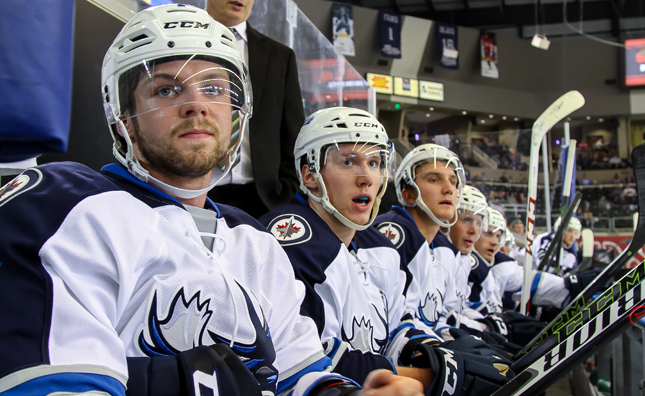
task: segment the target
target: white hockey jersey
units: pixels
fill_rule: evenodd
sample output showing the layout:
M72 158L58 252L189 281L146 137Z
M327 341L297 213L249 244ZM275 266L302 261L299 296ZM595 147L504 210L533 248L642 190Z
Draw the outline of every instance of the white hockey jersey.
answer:
M358 381L371 370L377 368L393 368L391 362L397 363L404 327L413 325L404 323L407 314L404 293L406 275L399 267L400 259L396 250L386 238L373 228L357 232L349 249L345 245L318 214L310 208L305 198L299 192L290 203L279 206L259 219L278 240L289 256L297 278L305 284L306 294L301 310L317 324L320 337L323 342L338 338L349 345L349 351L358 352L345 354L335 367L336 371ZM390 361L386 362L381 354L388 357ZM344 371L351 368L357 372Z
M551 305L561 309L569 301L569 292L564 285L564 280L560 277L549 273L541 272L535 272L530 293L530 301L531 305ZM519 300L519 294L522 290L524 274L523 267L510 257L498 252L494 257L494 264L490 269L497 284L497 288L502 292L505 300L508 301Z
M29 395L32 390L54 392L103 392L113 395L124 395L127 376L126 358L173 354L196 346L227 342L254 374L265 393L280 392L295 384L304 372L328 369L332 362L324 355L313 320L298 314L306 290L295 278L287 256L273 237L256 221L237 209L209 204L215 216L213 252L206 248L193 218L178 201L157 189L139 181L118 165L107 166L100 174L78 163L51 163L25 172L0 191L0 303L2 307L0 314L0 390Z
M539 234L534 240L533 245L533 249L536 253L533 257L533 268L535 271L546 254L549 247L555 235L555 232ZM567 248L563 246L562 253L562 258L559 266L564 270L569 270L573 268L577 265L577 251L575 245ZM553 272L553 267L551 267L549 272Z

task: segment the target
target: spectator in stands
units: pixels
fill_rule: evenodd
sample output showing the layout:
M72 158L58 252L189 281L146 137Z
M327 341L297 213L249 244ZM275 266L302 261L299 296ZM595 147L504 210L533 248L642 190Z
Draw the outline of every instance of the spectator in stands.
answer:
M623 161L616 153L615 151L612 151L611 155L612 154L610 159L608 160L610 168L615 169L616 169L620 168L621 164Z
M249 122L249 135L245 136L241 148L241 160L226 179L208 194L215 202L227 204L240 208L256 218L278 205L288 201L294 196L299 184L294 165L293 150L296 138L304 121L304 114L295 53L292 49L260 33L246 22L254 4L254 0L243 0L232 2L225 0L208 0L206 10L213 18L227 27L233 29L237 45L249 70L253 92L253 116Z
M521 191L516 194L516 198L517 204L525 204L526 202L526 200L524 192L521 192Z
M503 204L509 203L508 202L508 198L505 190L501 190L499 193L498 199L498 203Z
M588 178L586 173L582 173L581 178L581 185L589 185L591 184L591 180Z
M611 211L612 206L611 202L608 201L605 195L602 195L600 199L597 203L597 210L604 216L605 216L609 215L610 209Z
M632 198L637 196L637 193L634 187L629 185L624 185L624 190L623 188L621 196L624 197Z

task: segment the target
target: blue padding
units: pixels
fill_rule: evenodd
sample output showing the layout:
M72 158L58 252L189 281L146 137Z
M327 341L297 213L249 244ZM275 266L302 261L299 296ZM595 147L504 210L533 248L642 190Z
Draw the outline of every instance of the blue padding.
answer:
M2 393L2 396L41 396L48 395L55 392L74 393L80 393L93 391L106 393L113 396L125 396L126 388L121 382L114 378L106 375L83 373L59 373L42 376L23 383L8 390Z
M323 371L332 364L331 359L326 357L320 359L293 375L280 381L277 387L276 394L279 394L290 388L294 386L302 376L311 372L321 372Z
M0 162L12 162L27 159L45 153L67 151L71 113L73 50L73 35L75 4L74 0L3 0L0 15L0 64L0 140Z

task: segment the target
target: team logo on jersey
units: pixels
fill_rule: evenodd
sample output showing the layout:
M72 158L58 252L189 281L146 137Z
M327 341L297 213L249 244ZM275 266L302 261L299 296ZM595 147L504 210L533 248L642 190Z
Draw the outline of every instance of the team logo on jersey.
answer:
M479 263L477 259L471 254L469 254L468 257L470 258L471 262L471 270L473 270L477 268Z
M423 302L420 302L415 316L421 321L428 326L434 326L438 320L440 315L440 309L442 309L443 305L444 296L437 290L438 297L435 293L428 292L425 297Z
M342 340L350 344L355 349L367 352L381 353L387 342L389 333L387 297L382 290L380 292L383 303L384 314L382 316L375 304L369 304L377 316L379 323L372 324L372 319L366 319L365 315L359 318L353 316L351 322L350 327L351 332L346 331L344 323L341 328L341 336ZM380 326L385 338L377 339L374 335L374 326Z
M311 228L306 220L301 216L294 214L284 214L273 219L268 228L269 230L282 246L288 246L306 242L311 239L312 233Z
M167 309L167 313L163 319L158 311L157 289L155 291L149 306L147 321L137 336L136 343L140 351L147 356L163 356L174 355L178 353L198 346L209 345L220 342L230 344L232 340L216 328L216 320L220 320L224 313L213 315L217 307L211 308L211 298L202 299L200 290L187 299L183 286L176 292ZM275 392L278 372L273 365L276 357L275 350L271 340L268 325L260 307L254 303L245 289L235 282L245 299L247 312L239 315L245 318L249 318L255 331L255 340L249 343L242 343L235 339L232 348L240 359L255 376L263 390ZM226 316L233 316L227 311ZM223 311L229 307L221 307Z
M397 249L402 245L405 239L405 235L402 227L398 224L391 222L385 222L378 225L378 230L385 236L394 244Z
M0 206L5 204L20 194L25 192L33 188L41 182L42 178L42 173L37 169L32 168L27 170L15 178L4 186L0 188Z

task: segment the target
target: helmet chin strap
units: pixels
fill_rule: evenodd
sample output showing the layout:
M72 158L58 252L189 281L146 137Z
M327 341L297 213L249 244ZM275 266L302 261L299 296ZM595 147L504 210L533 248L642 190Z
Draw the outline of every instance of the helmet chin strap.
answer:
M152 176L140 163L134 154L133 145L122 120L117 118L117 126L120 130L127 144L127 150L125 159L114 147L114 153L118 161L127 168L138 180L151 185L175 197L183 199L190 199L198 197L205 194L217 185L230 171L235 161L239 147L243 139L243 135L246 122L248 119L248 114L243 114L240 119L240 135L235 145L228 150L225 159L225 165L223 170L217 167L212 170L209 185L204 188L195 190L183 189L167 184Z
M416 183L412 182L411 184L417 192L417 197L414 205L411 205L411 207L418 206L425 213L438 225L443 228L449 228L455 224L458 219L458 215L456 209L455 212L454 221L450 222L450 221L446 222L439 220L423 201L421 193Z
M384 186L383 190L378 194L375 200L374 205L372 208L370 219L368 223L364 225L360 225L353 222L340 213L331 203L328 196L325 184L320 173L316 171L315 177L322 189L323 195L321 198L317 197L307 188L307 195L317 202L321 204L326 211L335 217L344 225L355 230L360 231L364 230L370 227L374 221L378 213L378 207L379 209L381 199L385 191L386 187L387 176L381 177L381 181Z

